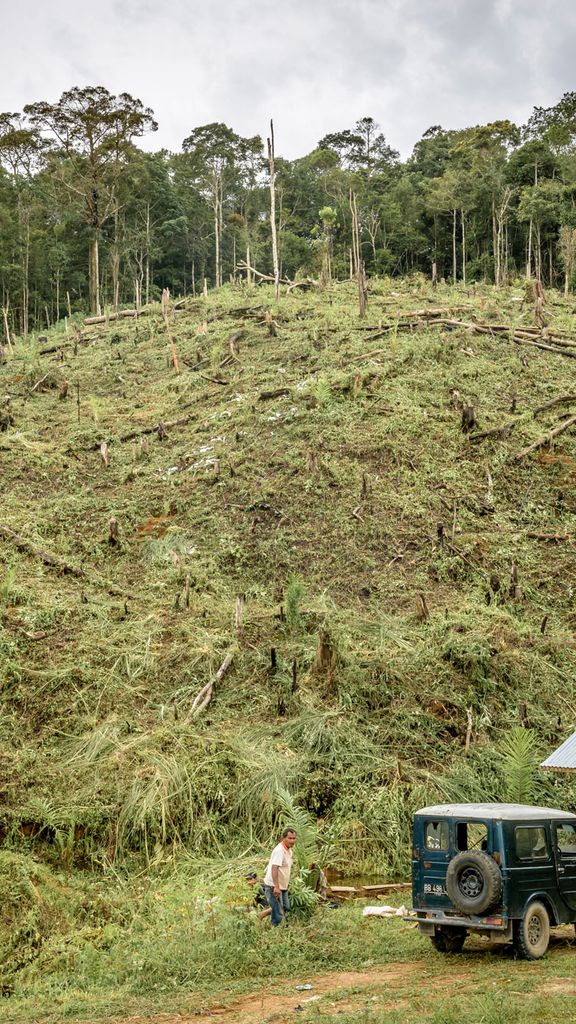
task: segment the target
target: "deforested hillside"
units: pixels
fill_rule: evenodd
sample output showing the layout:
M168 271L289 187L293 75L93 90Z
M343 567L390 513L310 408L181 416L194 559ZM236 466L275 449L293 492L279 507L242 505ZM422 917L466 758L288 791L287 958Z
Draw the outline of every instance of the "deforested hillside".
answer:
M576 523L576 338L572 300L548 299L539 326L523 289L429 287L417 278L409 283L372 282L366 318L359 320L355 285L343 283L321 292L293 291L275 303L272 290L235 287L131 316L56 327L47 337L16 341L1 366L0 640L2 771L1 833L6 857L88 875L101 887L106 871L144 870L176 856L256 858L278 823L289 818L310 829L331 867L402 878L410 866L409 823L413 808L440 798L493 799L507 795L502 744L518 725L531 730L535 763L575 728L576 684L574 534ZM571 800L567 782L537 775L532 794L558 804Z

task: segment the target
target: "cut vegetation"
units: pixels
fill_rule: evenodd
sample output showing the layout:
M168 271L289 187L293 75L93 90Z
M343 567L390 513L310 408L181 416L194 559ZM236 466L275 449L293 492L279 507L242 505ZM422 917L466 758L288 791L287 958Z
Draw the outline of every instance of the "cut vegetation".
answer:
M304 874L296 882L297 923L278 940L233 908L248 901L242 880L248 865L261 866L278 827L290 822L300 830L300 864L315 860L344 874L363 873L387 884L409 875L411 814L417 807L446 800L507 799L515 782L515 729L531 729L530 757L516 780L529 799L574 808L571 779L538 775L532 767L573 730L576 713L575 570L576 399L574 301L556 298L541 329L521 289L429 287L419 276L408 282L371 281L365 319L359 320L356 282L274 296L274 286L228 286L205 297L144 308L139 314L53 328L43 345L14 338L0 370L0 646L2 773L0 880L2 985L16 1019L59 1012L90 1018L166 1005L167 994L246 984L268 972L284 976L430 955L424 939L383 922L362 923L353 904L337 912L316 908Z

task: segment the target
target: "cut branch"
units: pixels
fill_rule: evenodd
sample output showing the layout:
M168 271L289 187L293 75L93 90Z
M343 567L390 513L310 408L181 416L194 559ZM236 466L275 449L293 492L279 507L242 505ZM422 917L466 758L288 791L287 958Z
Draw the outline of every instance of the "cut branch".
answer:
M232 663L234 656L234 650L229 651L217 672L213 680L206 684L197 694L193 702L188 716L188 720L193 717L197 717L208 705L212 699L215 685L221 681Z

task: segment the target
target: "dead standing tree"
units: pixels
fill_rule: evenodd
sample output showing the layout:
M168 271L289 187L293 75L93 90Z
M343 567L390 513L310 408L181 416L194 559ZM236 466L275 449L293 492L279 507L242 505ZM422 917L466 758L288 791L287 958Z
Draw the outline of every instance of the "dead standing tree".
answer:
M173 337L170 325L170 292L168 288L164 288L162 294L161 307L162 305L162 313L166 329L168 335L171 352L173 366L177 374L181 373Z
M353 269L358 283L359 305L359 312L361 319L365 316L367 301L367 289L364 264L361 256L359 223L357 207L356 196L354 192L350 189L350 207L352 218L352 253Z
M270 124L270 136L267 141L270 182L270 217L275 291L275 295L277 302L279 298L280 278L276 223L276 199L275 182L276 176L275 167L274 134L273 122L271 119Z

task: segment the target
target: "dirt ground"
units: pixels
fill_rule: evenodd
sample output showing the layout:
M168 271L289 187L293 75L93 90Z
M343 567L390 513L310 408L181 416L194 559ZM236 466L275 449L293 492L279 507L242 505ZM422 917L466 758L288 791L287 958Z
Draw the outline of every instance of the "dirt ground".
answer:
M475 972L476 963L451 956L445 959L442 971L430 972L431 965L421 961L390 964L363 971L334 972L297 979L273 979L257 991L210 1006L199 1005L197 1009L179 1014L160 1014L150 1017L133 1017L117 1019L110 1024L213 1024L217 1021L226 1024L280 1024L297 1019L306 1020L306 1010L315 1004L341 1012L349 1012L370 1004L383 1010L399 1010L410 1005L406 990L417 991L421 999L428 992L441 990L443 997L481 992L485 989L486 979ZM543 976L537 991L576 997L576 981L572 963L567 965L566 976L548 980ZM568 927L556 929L550 946L554 956L574 957L574 951L566 945L573 937L573 930ZM487 945L477 949L480 957L492 955ZM303 983L312 984L309 991L298 991L296 986ZM508 954L500 948L499 954Z

